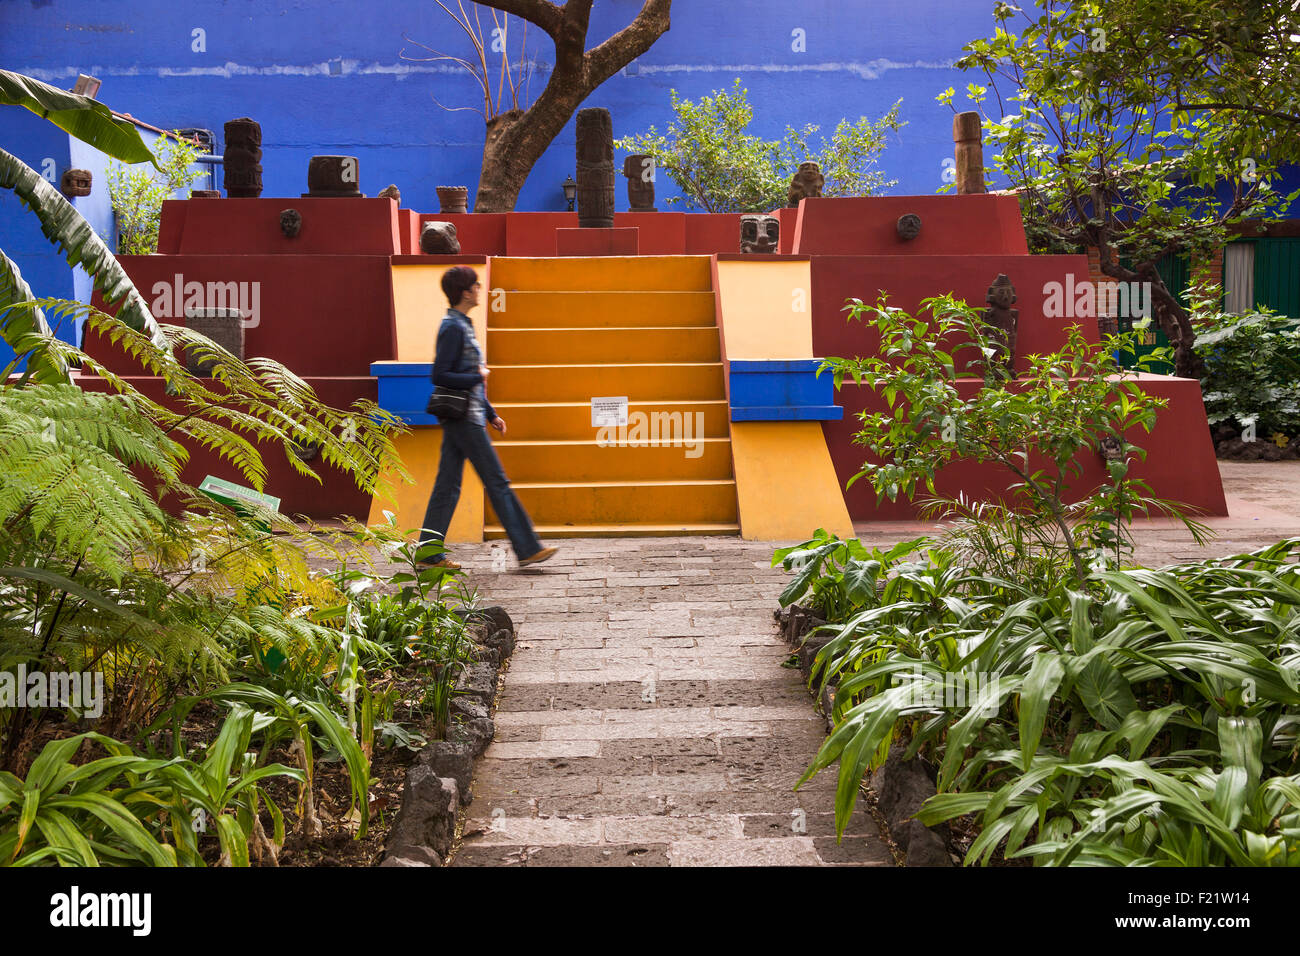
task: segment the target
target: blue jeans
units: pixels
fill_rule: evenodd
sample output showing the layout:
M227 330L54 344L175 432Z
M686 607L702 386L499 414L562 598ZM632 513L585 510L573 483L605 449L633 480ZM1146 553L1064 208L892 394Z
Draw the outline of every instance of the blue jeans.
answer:
M488 499L506 531L516 555L521 559L532 556L543 549L529 518L510 486L499 459L484 427L467 420L442 421L443 436L438 473L425 516L421 542L444 539L459 498L464 464L467 458L481 479Z

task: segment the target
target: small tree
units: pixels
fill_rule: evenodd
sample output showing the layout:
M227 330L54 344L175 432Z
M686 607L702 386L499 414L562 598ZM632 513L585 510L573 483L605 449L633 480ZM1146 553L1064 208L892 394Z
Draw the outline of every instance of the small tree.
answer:
M832 370L837 389L848 379L883 396L886 411L858 413L863 427L852 438L877 459L866 463L848 484L865 477L881 499L913 496L921 483L934 495L936 471L955 460L996 463L1015 478L1007 503L998 507L1041 549L1054 552L1070 566L1080 587L1089 575L1088 565L1101 561L1120 565L1133 546L1128 527L1135 516L1153 511L1180 518L1199 540L1204 528L1185 516L1177 504L1152 497L1148 484L1129 475L1131 461L1146 454L1123 437L1139 429L1149 432L1167 400L1149 395L1117 365L1116 353L1133 350L1139 333L1110 337L1102 348L1087 343L1078 326L1070 327L1065 345L1056 353L1029 356L1029 368L1013 381L1007 368L994 359L998 346L975 310L950 296L928 298L920 304L930 318L914 317L887 304L883 296L873 307L853 298L847 306L851 320L866 317L880 334L879 350L866 358L826 358L822 368ZM1108 446L1114 454L1106 460L1106 481L1097 489L1070 488L1084 474L1080 455L1100 454ZM982 384L970 398L962 397L957 378L981 374ZM938 499L930 504L952 504L958 512L971 510L966 502Z
M684 195L665 199L669 205L684 201L689 208L715 212L763 212L786 205L789 182L801 162L818 161L826 178L824 196L866 196L896 184L875 167L885 147L885 132L898 130L906 123L898 118L901 101L894 104L886 114L874 122L863 116L854 124L842 119L829 141L823 136L819 153L809 149L808 140L820 127L811 123L798 130L788 126L783 141L769 142L747 132L754 111L738 77L731 91L717 89L697 103L680 98L676 90L670 90L671 106L676 118L661 135L653 125L644 134L618 139L615 145L624 152L654 156L656 169L665 169Z
M156 253L162 203L182 190L189 199L191 185L204 174L193 166L200 153L199 143L175 135L176 139L161 137L155 145L158 172L152 168L130 169L119 163L110 165L108 180L109 197L116 216L119 254L148 255Z

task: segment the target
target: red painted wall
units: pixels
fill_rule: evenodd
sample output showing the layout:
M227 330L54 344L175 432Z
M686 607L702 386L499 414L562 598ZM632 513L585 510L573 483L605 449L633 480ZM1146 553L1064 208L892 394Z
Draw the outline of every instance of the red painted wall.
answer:
M162 282L173 289L177 273L186 282L246 283L250 297L257 282L259 313L257 326L245 329L245 355L277 359L302 377L368 375L370 362L396 356L396 338L389 256L345 255L218 255L120 256L119 260L161 323L185 325L183 303L172 302L168 316L161 307L167 304L154 286ZM128 375L139 370L139 366L116 346L89 334L84 348L111 369ZM221 204L219 200L199 200L192 205ZM103 302L96 295L95 305L103 309Z
M364 520L369 511L370 496L357 488L353 480L335 468L316 459L308 464L321 478L320 482L297 473L287 459L284 447L278 444L261 443L257 446L267 470L264 492L281 498L281 512L288 515L304 514L317 520L349 515ZM334 407L346 409L359 399L377 400L376 380L367 376L340 378L308 378L307 382L322 401ZM235 467L222 459L213 451L191 442L184 442L191 455L181 474L182 480L196 487L209 474L246 486L250 484ZM172 409L180 407L175 399L166 396L160 379L144 376L128 376L127 380L150 399ZM76 375L77 383L86 391L108 391L107 384L98 378Z
M1150 434L1136 428L1125 439L1147 451L1147 458L1132 465L1131 476L1147 480L1155 497L1184 502L1202 510L1205 515L1227 515L1227 507L1197 381L1144 375L1141 387L1150 394L1169 399L1169 406L1158 413L1156 426ZM837 394L836 402L845 408L844 420L822 423L840 485L842 489L868 458L866 448L852 444L852 436L863 427L856 413L884 411L884 401L866 388L847 383ZM1001 466L956 460L936 475L936 494L955 498L959 492L979 501L1003 496L1016 479ZM910 519L917 515L917 506L906 500L876 502L876 494L864 477L844 492L850 515L855 521ZM1075 488L1093 488L1103 480L1105 471L1099 455L1081 452L1083 475L1073 483ZM963 398L975 394L980 380L962 379L957 385ZM929 493L922 485L916 497L923 500Z
M506 224L508 216L515 215L502 213L480 214L457 214L419 213L411 253L420 255L419 233L424 222L433 221L451 222L455 225L463 254L481 256L506 254Z
M1028 250L1016 197L983 195L955 196L894 196L851 198L818 198L801 200L794 235L792 252L816 255L896 255L919 256L977 254L1028 255ZM922 224L919 236L906 242L897 235L897 219L907 212L921 216Z
M402 236L397 204L392 199L344 198L262 198L167 200L163 206L159 237L159 253L170 255L184 254L297 255L390 255L402 251ZM297 238L287 239L280 229L280 213L292 207L302 215L302 228Z
M1066 272L1073 272L1079 282L1088 278L1086 256L945 255L919 259L908 256L848 256L814 255L811 260L813 311L813 355L820 356L854 357L875 353L879 336L859 319L851 322L843 310L847 299L856 298L873 305L880 289L889 292L889 304L916 315L922 299L950 292L978 309L985 308L988 288L999 273L1006 273L1016 288L1018 318L1017 369L1027 368L1026 355L1053 351L1063 346L1068 325L1079 324L1089 342L1099 341L1095 318L1044 318L1043 286L1050 281L1062 282Z

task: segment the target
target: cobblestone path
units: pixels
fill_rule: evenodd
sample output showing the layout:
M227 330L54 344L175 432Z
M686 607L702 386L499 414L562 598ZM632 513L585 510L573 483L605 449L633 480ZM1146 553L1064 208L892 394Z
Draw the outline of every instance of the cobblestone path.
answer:
M719 537L566 540L556 558L533 569L493 573L493 543L454 549L487 603L503 604L517 624L519 642L508 669L496 716L496 738L477 765L463 844L451 862L458 866L551 865L894 865L871 815L860 807L840 844L833 837L834 766L794 793L792 788L824 740L824 725L796 670L781 666L789 655L771 615L788 575L770 568L772 545Z

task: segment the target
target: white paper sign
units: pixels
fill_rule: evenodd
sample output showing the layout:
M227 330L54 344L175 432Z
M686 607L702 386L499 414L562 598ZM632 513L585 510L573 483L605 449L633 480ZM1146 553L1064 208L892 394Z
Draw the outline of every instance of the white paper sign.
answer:
M591 423L593 428L614 427L626 427L628 420L628 399L625 395L621 397L592 397L591 402Z

